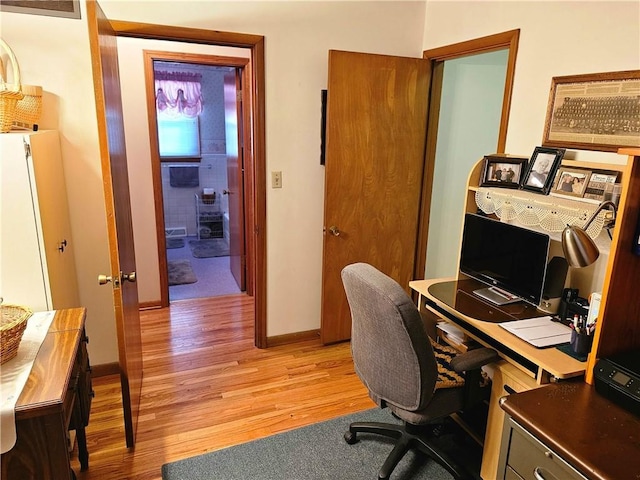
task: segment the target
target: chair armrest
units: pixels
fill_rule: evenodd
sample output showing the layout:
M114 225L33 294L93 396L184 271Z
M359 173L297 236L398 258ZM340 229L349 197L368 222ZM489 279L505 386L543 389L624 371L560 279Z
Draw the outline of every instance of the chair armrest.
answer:
M450 364L454 371L459 373L476 369L478 369L484 365L498 361L500 358L498 354L495 350L488 348L478 348L456 356L451 360Z

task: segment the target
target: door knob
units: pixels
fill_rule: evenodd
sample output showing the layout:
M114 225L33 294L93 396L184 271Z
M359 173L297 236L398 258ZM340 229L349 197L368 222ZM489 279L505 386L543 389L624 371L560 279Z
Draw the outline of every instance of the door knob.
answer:
M231 192L225 189L223 189L223 195L229 195Z
M122 273L121 271L121 278L123 282L126 281L130 281L128 282L135 283L136 281L136 272L132 272L128 274Z
M330 226L329 228L329 232L334 236L338 237L341 233L337 226Z
M113 278L112 276L102 275L98 275L98 281L100 285L104 285L112 282L115 288L119 288L120 284L120 278L118 277Z

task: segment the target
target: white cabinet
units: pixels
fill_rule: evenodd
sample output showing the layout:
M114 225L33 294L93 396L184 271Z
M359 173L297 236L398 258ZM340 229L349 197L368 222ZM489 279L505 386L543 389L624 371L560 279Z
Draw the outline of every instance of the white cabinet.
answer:
M80 306L66 192L59 137L55 130L23 133L0 133L0 295L6 303L18 304L30 307L35 311L53 310Z

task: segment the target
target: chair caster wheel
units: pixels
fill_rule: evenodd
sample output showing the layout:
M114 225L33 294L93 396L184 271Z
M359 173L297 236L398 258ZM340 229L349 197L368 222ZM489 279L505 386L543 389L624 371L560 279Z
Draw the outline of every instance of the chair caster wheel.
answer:
M344 435L345 442L351 445L355 444L358 440L355 433L351 432L352 431L347 431Z

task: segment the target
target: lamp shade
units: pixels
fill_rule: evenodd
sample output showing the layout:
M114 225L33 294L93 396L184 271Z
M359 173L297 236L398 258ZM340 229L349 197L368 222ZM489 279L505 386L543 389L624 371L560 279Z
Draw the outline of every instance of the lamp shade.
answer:
M585 267L595 262L599 256L599 251L596 245L589 235L581 228L574 226L566 226L562 233L562 246L565 258L570 267Z
M585 267L595 262L599 256L599 251L594 241L586 232L588 228L595 219L599 212L606 208L613 210L613 218L612 222L615 221L617 210L616 204L609 200L599 203L599 205L582 228L572 225L567 225L563 231L561 240L565 258L570 267Z

